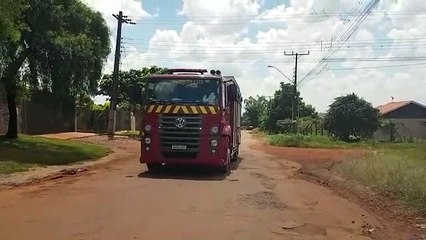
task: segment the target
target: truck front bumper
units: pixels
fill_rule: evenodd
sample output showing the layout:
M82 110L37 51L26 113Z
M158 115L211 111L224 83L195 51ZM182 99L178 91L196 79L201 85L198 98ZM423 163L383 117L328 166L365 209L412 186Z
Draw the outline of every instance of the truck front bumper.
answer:
M178 157L165 157L163 153L157 148L150 148L148 151L145 146L142 145L142 149L140 159L140 163L161 163L177 165L192 165L215 166L223 166L227 164L229 160L227 156L228 147L226 141L219 141L218 146L213 153L212 148L208 147L201 148L200 151L196 155L196 157L190 157L186 158Z

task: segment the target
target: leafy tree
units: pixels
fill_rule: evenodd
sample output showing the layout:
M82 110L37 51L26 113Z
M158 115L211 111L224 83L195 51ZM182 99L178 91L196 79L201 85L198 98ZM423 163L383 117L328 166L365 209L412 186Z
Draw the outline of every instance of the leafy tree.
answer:
M17 125L16 98L20 87L30 92L41 89L50 91L57 96L72 97L79 95L92 94L96 92L104 63L110 51L110 44L108 28L101 14L94 11L78 0L22 0L22 8L17 8L15 19L18 33L9 33L18 41L12 39L3 41L4 53L0 61L4 67L1 72L0 82L4 83L7 97L9 113L9 126L7 136L11 138L17 138ZM7 22L2 24L6 26L11 24Z
M145 67L140 70L136 70L132 69L128 71L121 71L119 74L119 82L117 104L120 106L131 106L135 107L143 105L140 93L145 87L145 80L148 75L165 73L167 69L154 66L149 67ZM97 93L100 94L110 96L112 95L112 84L113 74L104 75L100 83L100 91Z
M23 0L2 0L0 7L0 43L4 41L18 41L20 37L20 32L23 27L23 25L19 18L24 6L23 4Z
M325 117L324 122L325 129L335 137L341 140L348 141L352 138L359 139L371 137L380 126L379 117L379 111L366 101L360 98L355 93L344 96L338 97L331 105Z
M389 141L394 142L398 133L398 127L396 123L395 123L391 120L385 120L381 122L381 126L380 127L385 133L389 135Z
M265 118L264 116L266 115L267 110L269 101L263 96L257 96L256 98L252 97L250 97L244 101L245 107L245 111L243 115L243 117L245 124L256 127L260 127L262 122Z
M280 127L276 125L278 120L292 119L293 115L294 104L298 104L299 111L298 113L294 112L294 118L299 117L305 117L312 116L316 115L316 110L310 105L306 105L303 101L303 99L299 97L295 103L294 102L295 97L293 85L289 84L281 83L280 85L280 89L276 91L272 100L271 105L265 125L265 129L272 132L285 131L291 131L292 127L290 124L286 127ZM299 93L296 94L299 96Z

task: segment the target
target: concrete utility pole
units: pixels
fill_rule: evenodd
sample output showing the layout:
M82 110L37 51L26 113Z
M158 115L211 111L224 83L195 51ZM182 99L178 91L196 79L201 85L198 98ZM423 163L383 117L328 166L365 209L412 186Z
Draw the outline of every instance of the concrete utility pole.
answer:
M133 21L127 17L129 16L123 16L122 11L119 11L119 14L112 14L117 19L118 23L116 41L115 58L114 63L114 67L112 87L111 103L109 112L108 127L108 135L110 138L114 138L116 119L116 115L117 101L118 93L119 71L120 59L121 55L122 25L123 23L128 24L134 25L137 23L131 22Z
M308 53L293 53L295 52L290 53L284 52L284 55L287 56L294 56L295 60L294 78L294 82L293 84L294 90L295 106L295 118L296 120L299 116L299 97L297 93L297 88L298 80L297 82L298 64L298 59L302 56L310 55L310 51L306 52Z

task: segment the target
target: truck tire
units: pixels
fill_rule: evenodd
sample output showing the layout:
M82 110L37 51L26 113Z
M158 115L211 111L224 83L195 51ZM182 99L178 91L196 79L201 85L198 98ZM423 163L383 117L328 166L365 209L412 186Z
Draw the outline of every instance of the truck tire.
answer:
M228 146L227 155L227 161L226 165L220 167L219 170L221 174L225 174L227 175L231 171L230 167L231 163L231 150Z
M239 148L238 146L235 152L232 156L231 160L232 162L236 162L238 160L239 152Z
M159 172L162 166L162 164L160 163L148 163L146 164L149 172L156 173L154 172Z

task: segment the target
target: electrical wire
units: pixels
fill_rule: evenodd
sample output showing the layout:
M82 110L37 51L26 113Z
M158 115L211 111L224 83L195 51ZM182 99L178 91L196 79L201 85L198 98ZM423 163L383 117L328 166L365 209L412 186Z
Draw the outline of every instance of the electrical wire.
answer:
M410 67L426 65L426 62L421 62L423 63L404 64L394 65L374 66L361 67L343 68L326 68L327 70L336 71L347 71L354 70L373 69L378 69L391 68L406 67Z
M368 15L370 15L373 8L378 4L380 0L371 0L367 6L366 6L361 15L354 20L353 20L351 25L342 33L338 33L336 38L341 44L338 45L337 48L333 48L328 51L322 59L299 81L299 85L300 84L316 72L324 63L336 50L341 48L341 47L355 32ZM323 71L324 67L323 69L320 71ZM361 5L364 6L365 4ZM360 3L359 1L358 4Z

